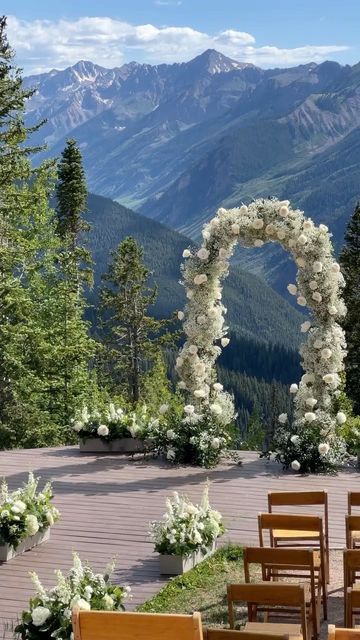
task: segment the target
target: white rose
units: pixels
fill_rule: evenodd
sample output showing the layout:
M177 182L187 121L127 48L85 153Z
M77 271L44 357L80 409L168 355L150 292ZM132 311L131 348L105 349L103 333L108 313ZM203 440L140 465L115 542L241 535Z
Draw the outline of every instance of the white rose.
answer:
M287 287L288 292L292 295L296 295L297 291L297 286L294 284L288 284Z
M306 384L311 383L313 383L315 380L314 374L310 373L305 373L302 377L302 381L306 383Z
M290 389L290 393L292 394L296 394L298 390L298 385L294 383L292 385L291 383Z
M16 500L13 504L11 508L11 510L13 513L20 514L24 513L26 509L26 505L23 501L19 500Z
M320 293L317 291L315 291L312 295L312 299L315 301L320 303L322 301L322 297Z
M189 415L194 414L195 410L194 406L190 404L184 406L184 412Z
M275 231L275 226L271 223L267 225L265 229L265 233L268 235L272 235Z
M168 431L167 429L166 435L169 440L172 440L176 438L176 434L174 430L170 429Z
M322 379L327 384L331 384L333 383L335 379L333 374L331 373L327 373L329 374L324 375Z
M346 414L340 411L339 411L336 416L336 417L338 424L342 425L343 424L346 422L347 418Z
M322 272L323 266L323 264L319 261L315 261L312 266L312 268L315 273L319 273Z
M208 259L210 254L208 250L205 248L203 247L197 252L197 256L202 260L206 260Z
M163 415L169 410L169 405L167 404L162 404L159 408L159 412L162 416Z
M217 382L213 384L213 387L215 391L220 392L223 390L223 386L222 384Z
M31 613L32 622L34 626L39 627L43 625L50 616L51 615L51 611L46 607L42 606L37 606Z
M301 268L304 268L306 266L306 262L304 258L300 257L299 256L296 260L297 265Z
M109 435L109 428L106 426L108 425L100 425L97 430L97 434L100 436L105 436Z
M284 240L286 236L286 235L285 231L281 230L280 229L277 233L277 236L279 240Z
M220 248L219 252L219 256L222 260L227 258L228 256L228 251L226 249L222 248Z
M340 271L340 265L338 263L334 262L331 266L331 271L334 273L339 273Z
M321 352L321 358L327 360L325 359L329 359L331 357L332 353L331 349L327 348L323 348Z
M233 235L239 235L240 231L240 225L236 223L235 223L231 225L231 231Z
M285 205L284 205L280 207L279 214L281 217L286 218L289 214L289 210L287 206Z
M225 337L221 338L221 346L224 347L225 347L230 343L230 339Z
M195 345L190 345L188 348L188 352L193 355L196 355L198 351L198 347Z
M301 466L299 462L297 460L293 460L291 464L291 468L295 471L299 471Z
M205 390L203 389L198 389L194 391L194 396L197 398L203 398L207 395Z
M259 230L257 229L262 229L264 225L264 221L261 219L257 219L253 221L252 226L253 228Z
M308 242L308 238L303 234L300 234L298 238L298 240L299 244L304 245Z
M318 283L314 280L313 280L309 282L309 288L314 291L318 288Z
M310 321L306 321L301 324L301 331L302 333L306 333L310 329L311 325L311 323Z
M191 256L191 253L189 249L185 249L182 254L183 257L186 258L187 258Z
M260 239L256 239L254 242L254 246L257 247L262 247L264 245L264 241Z
M26 530L28 535L31 536L35 535L39 530L39 523L37 519L34 515L31 514L26 516L25 520L25 524Z
M287 413L283 413L278 416L278 420L281 424L285 424L287 422L288 418Z
M316 416L315 413L311 412L307 412L306 414L305 412L305 420L310 423L316 420Z
M317 403L317 399L313 398L307 398L305 402L308 407L313 408Z
M182 321L184 319L185 315L183 311L178 311L177 316L180 321Z
M305 220L303 226L303 228L306 230L308 230L312 229L313 225L312 221L310 220Z
M329 444L327 443L320 443L318 447L318 450L321 455L325 455L329 452L330 448Z
M191 300L192 299L194 295L194 291L190 289L188 291L187 289L186 295L189 300Z
M214 449L219 449L220 447L220 442L219 438L216 438L216 437L212 439L211 443L211 447Z
M300 436L298 435L294 435L292 436L291 436L290 440L294 445L298 444L298 443L300 440Z
M299 296L297 299L297 304L298 302L299 306L306 306L307 302L305 297L303 296Z

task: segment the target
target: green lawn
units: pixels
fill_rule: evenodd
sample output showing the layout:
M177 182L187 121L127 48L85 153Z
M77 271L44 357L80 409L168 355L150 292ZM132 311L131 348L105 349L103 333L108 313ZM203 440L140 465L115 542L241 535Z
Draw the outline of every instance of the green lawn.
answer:
M191 613L195 611L200 611L204 625L215 626L228 626L226 592L228 583L240 583L244 581L242 547L234 545L230 545L220 549L211 557L201 563L196 567L182 576L175 577L152 598L139 607L138 611L162 613Z

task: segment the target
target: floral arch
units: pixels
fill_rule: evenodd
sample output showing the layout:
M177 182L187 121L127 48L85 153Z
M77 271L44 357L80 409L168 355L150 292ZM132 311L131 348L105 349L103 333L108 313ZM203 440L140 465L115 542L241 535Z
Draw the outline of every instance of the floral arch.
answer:
M198 450L200 463L207 466L216 462L222 449L227 446L229 426L234 418L233 399L216 380L215 361L229 342L224 316L226 311L222 303L222 281L228 272L230 259L236 244L246 247L260 247L269 242L278 242L289 252L298 267L297 283L288 285L289 293L297 297L297 303L302 307L308 307L312 318L303 322L301 331L309 335L300 350L304 372L299 384L292 384L289 391L294 397L294 416L290 426L287 414L280 414L275 457L287 467L291 465L294 470L321 470L335 465L344 454L344 445L336 433L338 424L346 421L346 415L334 410L334 400L339 393L340 378L346 346L343 331L337 320L347 313L341 295L344 280L333 254L329 231L324 224L316 225L299 210L292 209L289 202L274 199L262 200L258 199L249 205L227 210L221 207L215 216L202 230L202 247L193 254L189 248L184 251L183 280L188 300L184 312L179 312L186 336L186 341L177 359L176 368L181 379L179 387L187 393L188 398L183 423L188 425L190 444Z

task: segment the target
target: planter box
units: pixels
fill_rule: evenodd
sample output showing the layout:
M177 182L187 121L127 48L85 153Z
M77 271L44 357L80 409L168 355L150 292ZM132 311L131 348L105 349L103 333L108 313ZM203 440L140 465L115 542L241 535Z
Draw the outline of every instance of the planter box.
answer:
M216 540L204 555L199 551L187 556L160 554L159 558L160 560L160 573L164 575L181 575L193 568L198 564L213 554L216 549Z
M33 536L30 536L26 538L20 543L16 549L9 544L0 544L0 562L6 562L19 555L46 541L50 539L50 527L39 532Z
M100 438L85 438L80 440L80 451L88 453L128 453L145 452L145 445L142 439L128 437L130 438L119 438L108 442L104 441Z

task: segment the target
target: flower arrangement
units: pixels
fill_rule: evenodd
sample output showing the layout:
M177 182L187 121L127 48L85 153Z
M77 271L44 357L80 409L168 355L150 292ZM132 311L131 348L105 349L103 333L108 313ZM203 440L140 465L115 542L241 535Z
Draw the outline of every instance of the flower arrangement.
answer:
M72 429L77 432L80 438L100 438L107 442L111 441L118 438L137 438L141 439L145 438L148 430L156 423L156 419L148 415L147 407L144 405L138 410L129 412L111 402L106 409L102 411L95 409L91 411L85 406L72 422Z
M22 540L39 532L46 529L51 526L59 519L60 513L52 504L53 492L49 481L41 492L37 492L39 479L34 477L33 473L29 473L27 482L20 488L10 493L6 481L2 482L0 490L0 544L10 544L15 550Z
M177 492L173 492L173 497L166 500L166 510L163 520L158 522L152 522L150 534L155 544L155 550L161 554L187 556L200 550L204 555L220 535L221 536L225 530L221 514L217 511L212 509L209 503L209 488L206 484L200 505L195 505L185 496L180 496Z
M52 589L45 589L35 573L30 574L36 591L35 595L30 601L29 608L22 613L20 624L14 630L24 640L40 640L46 638L58 638L58 640L70 640L73 636L72 632L71 615L74 608L82 610L98 610L119 611L124 610L124 599L128 596L130 591L129 587L114 586L109 581L114 568L114 563L109 564L103 574L94 573L90 566L82 563L78 555L74 553L73 560L73 566L65 577L61 571L56 571L57 583Z
M229 210L219 209L216 216L203 228L203 245L196 252L186 249L183 254L187 264L182 266L184 284L188 301L185 310L178 313L183 323L186 340L177 360L176 367L181 379L179 387L187 393L198 422L202 422L204 429L214 431L213 424L218 425L220 445L217 451L219 457L227 441L220 438L234 417L233 400L216 380L214 362L229 342L224 317L226 310L222 303L222 281L228 272L230 258L237 242L246 247L260 247L269 242L279 242L292 256L298 268L297 283L288 283L289 294L296 296L298 305L311 308L311 319L302 323L301 332L308 333L308 340L301 347L302 365L305 372L299 384L291 384L290 391L294 398L295 409L293 424L288 426L286 413L279 416L279 423L283 435L287 434L286 447L281 436L277 444L278 449L277 458L287 467L304 470L313 470L314 453L306 455L306 448L310 438L319 454L316 458L317 470L328 469L342 460L344 448L337 434L337 426L345 418L335 413L333 407L340 381L346 345L343 331L337 321L345 315L346 309L341 296L344 280L338 264L334 259L328 228L322 224L317 226L299 210L293 210L288 201L274 199L262 200L258 199L249 205ZM304 450L301 464L295 457L301 442ZM299 437L295 446L291 439L294 434ZM207 421L210 414L214 416L209 426Z

